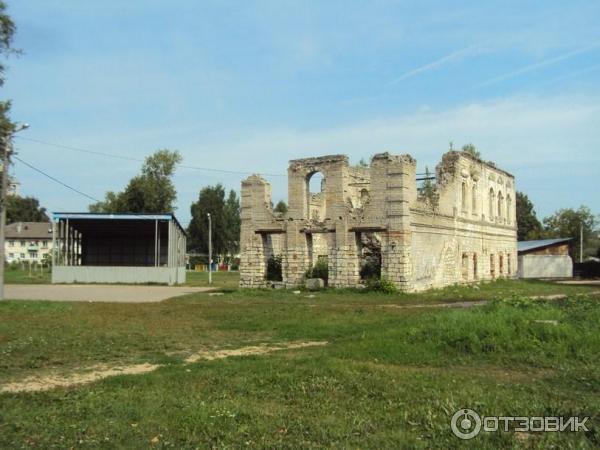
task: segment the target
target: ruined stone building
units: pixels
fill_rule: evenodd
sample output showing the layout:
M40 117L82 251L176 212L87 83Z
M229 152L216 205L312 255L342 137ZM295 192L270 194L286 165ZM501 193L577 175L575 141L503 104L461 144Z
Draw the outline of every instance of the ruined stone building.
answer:
M242 207L240 283L242 287L267 287L266 269L269 258L280 255L282 260L282 282L289 286L303 284L306 272L320 259L327 261L330 287L355 287L370 273L364 267L376 265L377 274L392 282L402 291L413 291L517 275L517 254L515 192L514 176L465 152L449 151L436 168L435 180L418 188L415 160L409 155L375 154L368 166L350 166L347 155L335 155L294 160L290 161L288 171L289 211L285 214L273 213L270 184L257 174L242 181ZM323 177L321 192L310 193L309 180L319 171Z

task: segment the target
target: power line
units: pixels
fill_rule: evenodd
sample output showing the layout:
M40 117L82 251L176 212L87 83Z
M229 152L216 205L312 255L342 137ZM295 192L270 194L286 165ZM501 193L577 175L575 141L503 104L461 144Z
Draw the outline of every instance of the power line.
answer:
M138 162L144 162L145 159L104 152L97 151L55 143L39 139L31 138L20 136L13 136L16 138L26 141L38 143L44 145L88 154ZM204 167L184 164L180 164L178 167L187 169L204 171L240 175L249 175L257 173L261 175L277 177L288 176L284 174L264 173L240 171ZM429 174L423 173L416 173L417 177L423 176ZM429 173L430 178L435 180L435 175Z
M22 140L33 142L53 147L65 149L78 152L114 158L123 160L127 160L139 162L144 162L144 159L120 155L105 152L95 151L78 147L69 146L50 142L43 140L19 136L15 136ZM239 175L251 175L257 172L236 171L223 169L211 168L182 164L178 166L187 169L206 171ZM262 173L262 175L269 176L287 176L283 174L278 174Z
M96 202L100 202L101 201L71 186L50 175L38 168L34 166L15 155L12 155L12 157L28 167L48 178L57 183L87 198ZM183 221L179 224L189 224L190 221ZM142 217L146 217L142 214L134 213L139 215ZM63 210L65 208L60 208Z
M95 202L99 202L101 201L73 187L50 175L38 168L23 160L14 154L12 157L33 170L37 172L59 184L87 198Z
M124 160L128 160L132 161L143 162L143 160L138 158L120 155L102 152L85 149L77 147L68 146L37 139L24 137L20 136L15 136L22 140L33 142L49 146L80 152L101 156L105 156Z

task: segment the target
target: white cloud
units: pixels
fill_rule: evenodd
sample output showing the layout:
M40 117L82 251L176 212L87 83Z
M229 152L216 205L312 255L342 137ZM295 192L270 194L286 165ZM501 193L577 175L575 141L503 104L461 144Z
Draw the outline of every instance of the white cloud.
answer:
M210 143L196 143L195 148L210 147L215 163L221 166L228 160L233 167L260 172L286 173L288 159L319 155L341 153L348 154L354 162L378 152L411 153L417 160L421 171L427 164L432 170L452 140L457 148L470 141L480 149L484 158L495 161L500 167L515 174L519 188L525 191L538 191L534 198L542 214L548 214L558 207L575 206L584 203L596 210L600 210L600 203L593 195L596 177L586 176L591 170L600 175L600 104L597 99L587 97L558 97L554 98L514 97L487 103L474 103L445 110L422 109L413 113L352 124L336 128L315 130L298 130L288 129L268 130L237 138L234 142L219 137ZM585 174L572 189L568 184L553 192L557 171L563 174L562 182L577 173ZM286 198L286 178L271 178L275 198ZM201 161L188 158L190 164ZM545 189L539 192L541 182Z
M391 81L388 85L393 85L405 80L426 72L437 69L445 65L461 60L466 57L477 53L481 51L482 47L481 45L472 45L465 48L455 51L436 60L405 73Z
M495 84L533 71L538 70L550 65L556 64L581 54L589 52L600 47L600 43L595 43L551 58L550 58L525 66L513 71L494 77L476 85L474 88L479 88Z

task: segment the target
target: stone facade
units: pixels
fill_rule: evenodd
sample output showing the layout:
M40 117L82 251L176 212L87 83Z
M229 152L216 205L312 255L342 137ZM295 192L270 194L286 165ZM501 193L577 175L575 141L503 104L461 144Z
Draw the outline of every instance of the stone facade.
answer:
M270 183L256 174L242 181L242 207L240 283L242 287L262 287L269 284L265 279L267 261L273 255L282 255L283 283L292 286L302 284L306 272L321 258L326 258L329 270L329 287L353 287L360 284L364 267L363 246L365 242L377 242L380 253L378 269L383 277L392 282L402 291L417 291L460 283L467 283L504 277L514 277L517 272L517 255L515 193L514 176L467 153L452 151L445 154L436 169L435 181L426 188L417 189L416 161L409 155L375 154L369 166L350 166L347 156L335 155L289 161L288 174L289 209L285 215L277 215L272 210ZM324 176L320 193L310 193L309 179L318 171Z

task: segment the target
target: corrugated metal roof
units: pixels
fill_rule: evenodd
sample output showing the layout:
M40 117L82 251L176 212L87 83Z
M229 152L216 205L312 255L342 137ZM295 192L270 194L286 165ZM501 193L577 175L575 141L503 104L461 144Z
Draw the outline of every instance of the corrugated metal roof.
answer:
M525 241L518 241L518 252L523 252L545 247L553 245L570 241L573 238L558 238L554 239L535 240Z

